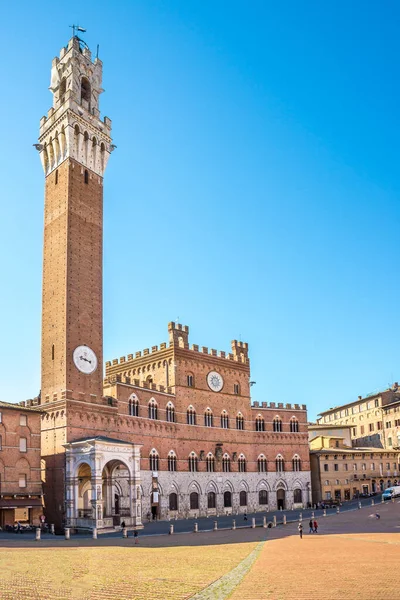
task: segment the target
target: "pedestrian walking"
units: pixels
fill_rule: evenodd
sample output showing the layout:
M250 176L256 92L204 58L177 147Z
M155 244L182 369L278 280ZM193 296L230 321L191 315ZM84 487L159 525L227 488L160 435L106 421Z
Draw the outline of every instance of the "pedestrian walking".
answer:
M309 532L310 534L313 533L314 529L313 527L313 523L312 519L310 519L309 524Z
M298 525L298 529L300 538L302 539L303 533L303 526L301 522Z
M135 544L138 544L138 532L136 529L134 532L134 536Z
M248 519L247 514L248 513L244 512L244 521L247 521Z
M318 533L318 524L316 520L315 519L313 523L314 529L314 533Z

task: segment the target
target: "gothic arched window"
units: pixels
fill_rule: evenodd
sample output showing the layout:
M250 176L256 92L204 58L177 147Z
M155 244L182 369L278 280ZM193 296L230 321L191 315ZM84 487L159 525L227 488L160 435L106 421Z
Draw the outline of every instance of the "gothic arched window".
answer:
M256 423L256 431L265 431L265 423L264 418L260 415L259 414L256 418L255 425Z
M187 410L187 423L190 425L196 425L196 412L193 406L189 406Z
M159 469L159 457L157 452L154 448L150 453L149 458L149 467L151 471L158 471Z
M239 430L244 430L244 419L242 414L241 413L238 413L237 417L236 415L236 428Z
M267 461L264 455L260 455L258 458L257 463L258 461L258 471L259 473L263 473L267 471Z

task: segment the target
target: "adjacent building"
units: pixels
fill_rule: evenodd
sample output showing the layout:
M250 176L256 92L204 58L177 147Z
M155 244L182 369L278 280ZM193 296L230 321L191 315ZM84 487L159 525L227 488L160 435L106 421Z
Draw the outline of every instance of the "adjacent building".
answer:
M0 402L0 527L13 526L18 520L19 522L39 525L40 517L43 513L42 498L41 463L40 443L41 437L41 411L36 407Z
M327 427L338 426L350 426L351 439L354 446L371 447L395 450L400 449L400 391L397 381L391 387L380 392L374 393L365 397L359 396L356 401L335 407L321 413L316 424Z
M189 344L189 327L176 323L168 323L169 341L106 363L106 376L103 381L102 288L103 178L108 159L114 148L111 138L111 119L100 119L99 97L102 92L102 62L97 58L93 61L88 46L74 36L52 64L50 89L53 95L53 106L41 120L38 149L45 175L45 203L42 325L42 454L45 470L46 514L51 522L65 523L74 528L96 527L103 531L118 527L123 520L128 527L141 528L143 516L178 517L242 511L300 507L311 501L311 488L306 407L298 404L250 403L250 366L247 343L232 341L230 353Z

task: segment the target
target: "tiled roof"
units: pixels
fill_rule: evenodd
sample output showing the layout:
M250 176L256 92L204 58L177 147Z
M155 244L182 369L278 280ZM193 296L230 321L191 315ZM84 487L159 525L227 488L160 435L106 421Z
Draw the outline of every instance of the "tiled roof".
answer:
M2 401L0 401L0 408L4 408L13 409L21 411L38 412L43 412L42 408L40 405L36 406L32 406L30 407L15 403L11 403Z

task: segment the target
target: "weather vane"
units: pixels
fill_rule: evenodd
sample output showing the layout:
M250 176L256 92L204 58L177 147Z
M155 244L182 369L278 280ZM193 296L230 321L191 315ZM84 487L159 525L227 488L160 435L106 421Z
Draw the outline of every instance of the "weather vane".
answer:
M78 25L71 25L73 26L69 26L73 29L73 37L77 37L76 34L76 32L80 32L85 33L86 31L87 30L83 28Z

